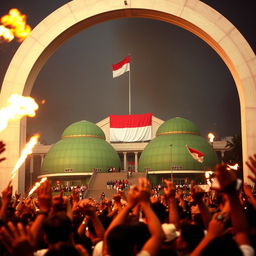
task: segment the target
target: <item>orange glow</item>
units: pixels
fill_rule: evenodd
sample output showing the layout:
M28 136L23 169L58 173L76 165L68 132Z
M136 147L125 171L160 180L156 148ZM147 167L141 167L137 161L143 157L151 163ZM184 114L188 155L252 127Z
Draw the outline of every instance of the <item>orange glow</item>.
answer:
M38 182L35 183L35 184L28 194L28 197L34 193L37 189L38 188L39 188L41 184L45 182L47 179L45 176L44 178L43 178Z
M46 100L44 98L41 102L41 104L45 104L46 102Z
M38 108L38 105L33 98L29 97L25 97L14 94L9 98L8 103L10 104L6 107L0 110L0 132L6 128L10 119L15 120L21 119L24 116L34 117L35 116L35 112Z
M1 40L9 42L13 40L14 36L12 32L7 28L1 25L0 26L0 42Z
M215 135L213 133L209 133L208 136L210 144L211 143L214 141Z
M17 9L11 9L8 14L3 16L0 21L1 21L2 25L13 35L13 38L10 40L5 40L9 42L10 41L15 37L17 38L19 42L21 42L29 35L31 31L31 27L30 26L26 24L26 15L19 13L21 12Z
M33 148L37 143L40 136L39 134L35 134L37 135L32 136L27 144L26 144L24 149L22 150L21 155L16 164L14 168L11 173L11 179L13 179L16 175L18 170L25 161L28 155L32 153L32 150Z
M228 165L227 163L227 169L230 170L230 169L234 170L238 170L239 166L239 164L237 163L233 165Z

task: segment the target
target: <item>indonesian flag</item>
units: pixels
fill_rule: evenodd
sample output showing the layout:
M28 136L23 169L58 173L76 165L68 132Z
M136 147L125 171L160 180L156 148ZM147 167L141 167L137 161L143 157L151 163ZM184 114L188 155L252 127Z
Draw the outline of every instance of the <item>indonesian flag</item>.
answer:
M130 71L130 56L125 57L123 60L122 60L116 64L113 64L112 67L113 74L113 78L120 76L126 72Z
M151 140L151 136L152 134L151 130L152 124L152 113L146 113L148 114L128 115L110 115L110 141L113 142L129 142L146 141Z
M201 163L204 161L204 154L201 152L195 149L191 148L186 145L186 147L188 150L188 151L193 158L197 161Z

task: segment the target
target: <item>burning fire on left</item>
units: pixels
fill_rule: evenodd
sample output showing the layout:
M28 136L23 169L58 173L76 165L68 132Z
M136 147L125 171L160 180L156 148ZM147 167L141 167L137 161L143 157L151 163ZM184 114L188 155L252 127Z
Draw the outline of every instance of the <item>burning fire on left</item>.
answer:
M30 97L26 97L14 94L8 99L8 104L5 108L1 109L0 110L0 132L4 130L8 125L9 120L18 120L22 118L24 116L34 117L35 116L35 112L38 108L38 105L34 99Z
M23 14L17 9L14 8L9 11L9 13L1 17L0 20L1 24L0 25L0 41L9 42L13 40L15 38L20 42L21 42L29 35L31 31L31 27L26 23L26 15Z

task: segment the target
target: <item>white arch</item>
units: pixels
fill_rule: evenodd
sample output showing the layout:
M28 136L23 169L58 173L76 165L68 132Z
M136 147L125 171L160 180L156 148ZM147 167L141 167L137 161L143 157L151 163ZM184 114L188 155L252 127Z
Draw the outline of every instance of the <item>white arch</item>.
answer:
M206 42L219 54L226 64L231 72L236 84L239 94L241 110L241 121L243 145L243 155L244 159L256 152L256 56L245 39L235 27L223 16L215 10L198 0L138 0L134 1L130 0L125 1L121 0L74 0L59 8L47 17L33 30L31 34L21 45L12 60L10 64L4 79L0 96L0 108L4 106L11 94L29 95L33 86L35 80L39 72L51 54L66 40L83 29L91 25L107 20L124 17L145 17L162 20L178 25L192 32L203 39ZM24 119L20 122L12 122L5 131L0 134L0 139L4 140L7 144L7 149L6 153L7 161L1 162L0 173L0 189L4 188L9 180L11 171L19 155L20 150L25 143L26 125L26 120ZM15 189L19 187L19 191L23 191L24 187L24 167L13 182ZM247 181L248 170L244 164L244 177Z

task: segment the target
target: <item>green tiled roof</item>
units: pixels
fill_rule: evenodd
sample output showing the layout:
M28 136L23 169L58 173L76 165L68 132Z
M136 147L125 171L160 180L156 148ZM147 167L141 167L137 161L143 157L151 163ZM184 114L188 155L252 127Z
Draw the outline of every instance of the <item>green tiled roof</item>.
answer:
M105 135L103 131L98 126L93 123L88 121L82 120L82 121L74 123L68 126L64 131L62 135L62 138L68 137L72 137L77 136L77 137L81 136L82 137L84 136L101 138L105 140Z
M44 175L55 173L64 173L68 170L72 170L71 172L77 173L92 172L96 168L106 172L111 167L120 168L120 160L118 154L110 144L105 141L105 135L101 129L93 123L85 121L81 121L70 125L70 126L65 129L62 135L62 139L54 145L50 149L43 162L41 174Z
M194 123L189 120L183 118L177 117L168 120L161 125L158 129L156 135L157 136L164 134L183 133L189 133L193 134L200 135L200 132L198 128Z
M179 170L201 170L215 166L218 162L217 156L212 147L207 140L200 136L200 131L192 122L183 118L174 118L167 121L160 126L157 132L158 136L151 141L143 151L139 160L139 171L150 170L150 171ZM202 164L193 159L187 150L186 145L194 149L198 150L204 154L204 161Z

